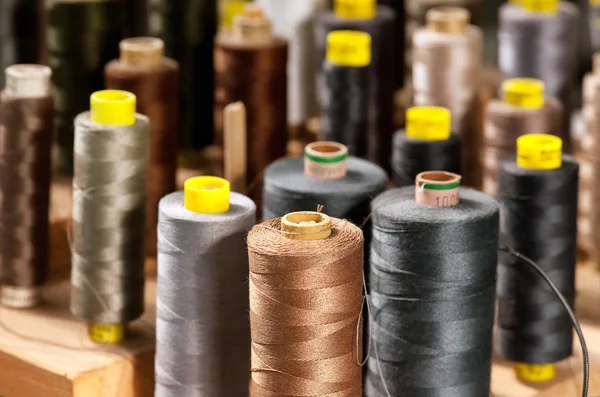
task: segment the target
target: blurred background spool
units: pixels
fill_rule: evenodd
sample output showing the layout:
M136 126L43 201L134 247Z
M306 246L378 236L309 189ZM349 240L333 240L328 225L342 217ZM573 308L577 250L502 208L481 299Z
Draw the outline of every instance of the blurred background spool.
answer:
M183 191L172 193L162 199L160 203L157 308L156 397L179 397L185 395L204 395L217 397L248 396L250 356L250 327L248 313L248 258L246 242L247 231L255 224L256 206L249 198L237 193L229 193L229 183L225 180L213 177L195 177L187 180Z
M392 164L395 184L400 187L414 185L416 176L422 172L432 170L445 171L453 173L460 173L461 168L460 159L461 153L460 140L458 136L451 134L451 115L449 110L441 107L413 107L407 110L406 121L406 130L402 130L395 133L393 141Z
M208 145L213 142L214 68L213 64L214 40L217 30L217 0L148 0L148 35L161 38L165 43L165 55L176 60L180 63L180 123L181 127L179 144L181 148L193 152ZM189 160L185 154L182 159L184 163L190 162L193 158Z
M574 88L578 70L579 34L580 15L577 6L568 2L555 0L540 2L536 0L524 0L519 4L506 4L499 9L499 67L504 79L515 78L536 78L544 81L546 97L559 98L564 108L559 136L563 139L566 152L570 152L570 118L575 106Z
M120 44L120 58L109 63L105 68L106 87L110 89L125 90L136 95L138 112L147 116L150 121L150 153L148 169L148 180L146 248L147 255L156 256L158 212L158 202L164 196L176 190L176 179L179 119L179 67L176 61L164 56L164 42L160 39L145 37L124 39Z
M264 397L278 395L292 395L305 397L327 395L362 396L361 311L363 299L363 239L361 230L351 223L316 212L297 212L256 225L249 233L248 244L250 271L250 312L252 359L250 397Z
M247 133L248 153L247 180L249 184L255 181L271 162L285 155L287 138L287 75L288 45L285 39L273 34L271 23L264 15L261 8L255 5L248 5L244 14L234 17L234 27L232 32L223 32L218 36L215 46L215 71L216 75L215 108L215 140L219 145L223 145L223 127L222 123L224 108L232 102L240 101L244 103L247 109ZM249 194L260 208L261 184Z
M333 31L344 30L350 30L363 31L372 37L371 64L369 68L370 85L368 130L366 149L366 158L390 172L389 162L391 151L390 143L394 130L394 107L395 75L396 71L394 50L396 49L395 39L395 13L391 8L382 5L377 6L375 0L335 0L333 12L329 11L318 16L315 23L315 36L320 62L326 58L327 35Z
M329 33L327 37L327 54L322 66L320 86L320 100L322 111L320 139L324 141L334 141L346 145L351 155L363 158L367 156L366 149L368 139L369 103L369 66L371 59L371 37L366 33L354 31L341 30Z
M405 62L404 58L405 54L404 48L405 48L406 35L405 28L406 19L405 6L405 0L378 0L378 4L390 7L394 10L396 18L395 19L395 32L394 34L396 47L394 51L395 58L394 62L395 66L396 90L400 90L404 87L405 79Z
M50 199L51 161L51 150L53 126L53 102L50 90L51 70L44 65L12 65L6 69L6 87L0 94L0 140L2 144L0 152L0 232L0 283L1 287L0 304L10 307L22 308L31 307L38 303L39 297L38 287L47 279L49 263L49 229L48 218Z
M104 88L103 68L105 64L119 55L118 43L128 34L127 5L124 0L102 0L98 1L76 0L56 0L47 3L48 23L47 35L49 55L49 64L53 71L54 96L56 113L55 122L57 145L57 166L61 172L71 174L73 170L73 119L88 108L90 94Z
M502 85L502 99L489 101L485 114L482 157L484 170L483 191L492 196L496 196L498 192L498 171L501 161L516 153L516 141L519 136L527 134L548 134L561 136L562 107L559 101L553 98L544 98L544 85L542 81L535 79L508 79Z
M556 136L534 134L520 137L517 142L517 161L507 160L501 164L499 175L499 198L503 209L501 226L501 244L509 247L537 263L554 282L573 308L575 297L575 280L577 216L578 164L568 156L561 157L562 141ZM569 358L572 353L573 330L569 316L541 278L532 269L523 267L513 255L501 253L498 275L498 314L495 349L501 357L516 363L516 374L520 379L531 382L549 381L554 375L554 363Z
M481 136L479 120L478 91L480 70L482 66L482 33L480 28L469 24L470 15L465 8L438 7L428 11L426 19L427 23L425 27L416 30L413 39L413 93L415 106L441 106L449 109L452 116L452 131L462 139L462 157L463 183L469 187L479 188L481 184L481 169L480 156Z
M315 41L313 36L314 32L314 19L316 15L324 10L326 5L324 0L257 0L256 3L262 6L272 22L275 33L285 38L289 44L288 64L287 68L288 88L288 124L292 138L301 137L304 133L307 121L311 118L318 115L316 84L317 68Z
M72 234L71 313L89 324L89 334L93 341L105 343L119 342L124 336L125 325L140 316L144 310L144 271L145 253L144 246L146 215L147 178L149 143L149 122L147 117L136 113L136 96L124 91L107 90L93 93L90 102L90 111L80 114L75 120L75 163L73 185L73 219Z
M489 396L492 358L492 335L494 320L495 282L497 262L499 209L496 201L482 193L469 189L460 189L460 176L445 172L434 171L418 174L415 185L385 192L373 200L373 237L370 260L370 280L372 307L372 342L365 387L365 397L405 396L424 397L433 395L474 397Z

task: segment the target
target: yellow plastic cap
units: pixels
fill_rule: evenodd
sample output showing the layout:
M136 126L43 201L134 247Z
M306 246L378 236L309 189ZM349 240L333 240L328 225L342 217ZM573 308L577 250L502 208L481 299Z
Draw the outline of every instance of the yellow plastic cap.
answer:
M371 61L371 36L367 33L356 31L341 30L329 33L327 37L327 52L326 57L329 62L343 66L352 67L361 67L368 66Z
M538 383L550 381L554 378L556 373L554 364L532 364L516 363L514 367L517 378L523 381L533 383Z
M334 0L334 11L337 16L342 18L357 19L371 19L375 17L377 4L376 0Z
M229 210L230 183L226 180L221 178L210 176L200 176L187 179L184 184L184 207L190 211L198 213L212 214L225 212Z
M531 134L522 136L517 139L517 162L518 166L529 169L549 170L554 169L559 169L562 165L562 149L563 143L561 138L552 135L544 134Z
M448 140L451 135L451 115L448 109L441 107L412 107L407 110L406 115L406 135L412 138L426 140Z
M91 118L93 122L100 124L120 126L127 126L135 124L136 100L136 96L132 93L126 91L116 90L105 90L92 93L90 100L90 108Z
M534 12L538 12L553 13L557 11L559 6L559 0L520 0L519 2L526 10Z
M544 104L544 96L545 86L542 80L529 78L517 78L505 80L502 84L503 99L505 103L515 106L529 108L541 108Z
M117 343L123 340L125 335L126 326L123 324L90 324L88 327L88 333L90 337L94 342L99 343Z

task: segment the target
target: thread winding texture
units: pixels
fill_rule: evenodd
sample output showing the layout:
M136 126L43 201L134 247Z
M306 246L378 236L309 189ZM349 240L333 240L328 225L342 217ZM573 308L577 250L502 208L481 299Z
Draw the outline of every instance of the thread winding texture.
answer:
M49 249L49 229L48 220L50 196L53 101L51 96L29 98L16 95L4 89L0 94L0 182L0 284L22 287L40 286L46 279L48 271Z
M564 108L561 124L560 136L563 140L566 151L570 150L570 117L574 107L574 99L572 95L574 87L578 63L579 13L576 5L561 0L558 12L554 13L538 13L527 11L519 4L506 4L501 7L499 13L499 66L504 79L529 77L541 79L545 84L546 97L559 98Z
M425 140L408 137L404 131L399 131L394 135L391 164L394 172L394 182L400 187L414 185L416 176L421 172L434 170L450 172L460 174L461 167L460 162L461 150L459 137L452 134L448 140Z
M315 27L315 36L320 62L325 59L327 36L330 32L340 30L353 30L362 31L370 34L372 39L371 62L369 69L369 91L368 128L366 146L366 158L388 171L390 170L389 160L391 152L390 144L394 130L393 116L394 106L395 75L394 62L395 38L394 34L396 15L391 8L384 6L378 6L376 16L372 19L350 19L340 18L332 12L323 13L316 18ZM322 77L318 78L323 81Z
M554 282L573 308L575 295L576 231L578 174L579 168L576 162L566 155L561 168L553 170L534 170L518 167L514 160L502 162L499 174L499 198L502 204L501 243L530 258L542 268ZM514 256L501 253L498 277L498 324L496 336L496 349L501 356L511 361L541 364L553 363L568 358L572 353L573 328L568 315L541 279L528 268L524 268Z
M559 101L553 98L546 98L542 108L529 108L514 106L499 100L493 100L488 103L485 115L482 157L484 174L483 187L484 192L495 197L498 193L498 170L502 161L508 157L516 154L516 142L518 137L527 134L546 134L561 136L561 124L563 109Z
M98 124L91 121L90 112L84 112L75 118L75 131L73 197L71 300L71 311L75 316L96 324L124 324L140 316L144 309L144 269L145 253L144 246L147 190L146 186L149 148L149 122L146 116L137 114L135 124L128 126L111 126Z
M119 42L127 33L127 6L124 0L79 1L67 0L56 0L47 3L48 23L47 35L49 54L49 63L53 72L55 108L55 123L58 154L58 169L65 173L73 173L73 145L74 139L73 120L80 113L88 109L90 96L93 92L104 89L103 69L105 64L119 55Z
M351 155L366 158L366 148L368 139L369 101L369 67L348 67L335 64L325 60L322 67L320 90L320 101L322 109L320 140L340 142L347 146Z
M217 30L217 0L148 0L148 28L150 35L161 38L165 43L166 55L178 61L181 67L180 74L181 131L180 146L186 149L198 149L213 143L213 133L214 73L213 63L214 41Z
M107 88L127 91L136 95L138 112L149 117L150 123L150 153L148 171L148 180L146 250L149 255L156 255L157 240L158 204L160 199L176 189L176 179L179 119L179 67L176 61L164 57L162 63L156 67L130 66L118 60L112 61L105 67L106 83Z
M249 198L236 193L231 193L229 211L218 214L200 214L187 210L183 205L183 192L175 192L163 198L160 202L157 308L156 397L205 396L223 397L238 396L248 396L250 357L250 329L248 313L248 256L246 242L246 233L255 224L256 206Z
M461 188L460 201L455 207L439 208L421 206L414 201L414 186L385 192L373 201L373 237L371 252L372 347L368 365L365 389L365 395L369 397L387 396L382 382L382 378L391 396L481 397L489 395L492 355L492 334L494 319L495 281L497 262L499 210L496 201L482 193Z
M250 316L252 345L251 396L256 397L291 395L302 397L325 395L362 396L360 327L363 283L363 239L361 230L347 221L332 218L332 233L327 239L307 241L290 239L279 234L280 219L273 219L253 228L248 237L248 246L250 270Z
M481 159L479 155L481 148L481 137L479 115L478 96L479 76L482 65L483 36L479 27L468 25L464 33L445 33L433 31L426 27L418 29L413 36L413 72L414 102L416 106L440 106L450 109L452 128L461 139L462 155L463 184L479 189L481 182Z

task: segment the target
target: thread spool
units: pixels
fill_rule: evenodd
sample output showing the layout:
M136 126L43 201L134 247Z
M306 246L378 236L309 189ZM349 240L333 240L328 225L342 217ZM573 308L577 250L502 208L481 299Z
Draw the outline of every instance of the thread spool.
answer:
M406 34L405 27L406 21L405 2L396 0L378 0L378 4L384 5L393 9L396 15L395 22L395 31L394 35L396 43L396 49L394 50L395 58L394 62L395 66L396 83L395 87L397 91L403 89L405 82L405 59L404 61Z
M338 0L334 5L334 11L323 13L316 18L315 25L315 38L321 64L326 56L327 35L334 31L347 30L367 32L371 37L371 64L369 68L369 80L367 140L365 146L366 156L368 160L377 164L388 171L390 170L389 162L391 151L390 144L394 130L393 116L394 110L395 71L394 58L395 40L394 36L396 16L391 8L384 6L377 6L374 0ZM324 81L323 70L318 81Z
M548 135L535 134L520 137L517 142L517 162L508 160L502 163L499 173L499 196L503 207L501 237L506 245L536 262L557 285L572 307L574 306L575 290L577 191L579 166L568 156L561 157L562 142L560 138ZM555 372L554 363L567 358L572 354L572 329L569 316L560 309L561 303L551 298L553 294L535 274L519 265L511 255L501 254L498 278L498 328L496 334L496 349L503 358L517 363L515 367L516 375L522 380L530 382L543 382L553 379Z
M89 323L88 332L91 339L99 343L116 343L124 338L127 323L139 317L144 311L144 270L145 252L144 248L149 140L149 122L146 116L136 114L136 97L132 93L115 90L104 90L92 94L90 101L90 111L80 114L75 120L75 164L73 186L73 225L72 236L71 313Z
M406 114L406 130L397 131L394 136L391 162L394 173L394 182L399 186L406 186L414 184L415 178L421 172L431 170L441 170L456 173L460 173L460 138L451 134L451 116L449 110L441 107L411 107Z
M600 50L600 2L594 0L588 1L588 21L591 45L591 50L592 54Z
M286 151L287 112L287 83L286 78L288 45L285 39L272 34L272 26L259 7L248 5L245 13L235 17L233 33L222 32L217 38L215 45L215 65L217 89L215 107L215 139L218 144L223 144L223 127L221 123L225 106L233 102L240 101L244 103L247 109L248 156L247 181L253 182L271 162L285 155ZM249 194L259 205L261 188L259 187Z
M483 154L484 176L483 191L492 196L496 196L498 192L497 181L497 175L500 164L503 159L516 153L516 142L518 137L525 134L548 134L561 136L561 129L562 107L559 101L553 98L544 98L544 84L540 79L507 79L502 85L502 100L491 100L487 106L484 122L483 147Z
M6 67L6 87L0 94L0 138L3 143L0 153L0 191L3 198L0 202L0 304L7 307L18 308L31 308L39 302L39 287L47 279L49 250L49 231L48 218L50 199L51 155L53 103L50 91L51 70L47 66L22 64Z
M148 172L148 180L146 249L148 256L156 256L157 243L158 203L163 196L175 191L176 177L179 122L179 65L172 59L164 57L164 43L161 39L146 37L124 39L120 44L120 58L107 64L104 71L107 89L126 90L136 95L138 112L149 117L150 123L150 152Z
M506 4L501 7L499 13L499 66L504 79L517 78L536 78L544 81L546 97L559 98L564 108L559 136L563 139L566 151L570 152L570 119L574 104L573 92L578 65L578 36L579 12L576 5L555 0L543 1L525 0L520 4Z
M289 394L305 397L337 393L357 397L362 395L361 352L361 315L363 280L363 239L361 230L350 223L316 212L297 212L262 223L251 230L248 237L248 248L250 268L250 313L252 356L250 395L254 397Z
M149 36L161 38L165 43L165 55L179 62L180 66L180 135L179 144L180 148L190 151L195 151L213 143L213 134L214 126L213 113L215 89L214 82L214 41L217 31L217 1L181 0L177 1L165 0L149 0L147 5L148 11L148 30Z
M413 36L413 53L412 78L414 90L413 97L416 106L438 106L448 108L452 115L452 130L461 138L462 160L461 167L464 177L464 184L478 189L481 184L481 160L479 155L481 145L478 100L479 75L481 71L483 59L483 36L480 28L469 24L470 15L467 9L454 7L437 7L427 11L426 26L416 30ZM445 65L440 74L439 65Z
M388 191L378 196L372 203L373 240L371 245L370 278L373 323L371 327L372 347L365 384L365 396L370 397L411 395L416 397L436 395L484 396L489 394L491 369L498 239L499 208L496 201L480 192L459 188L460 176L436 171L419 174L415 185Z
M156 397L168 397L206 393L211 396L248 396L250 352L250 334L248 314L248 260L245 234L255 224L256 206L248 197L230 191L229 183L225 179L204 176L191 178L184 183L184 191L168 194L160 202L157 311Z
M366 157L366 145L368 140L369 78L369 71L368 67L371 61L371 38L367 33L341 30L329 33L327 37L327 54L322 69L321 99L322 111L320 139L326 141L336 141L348 146L351 154L358 157Z

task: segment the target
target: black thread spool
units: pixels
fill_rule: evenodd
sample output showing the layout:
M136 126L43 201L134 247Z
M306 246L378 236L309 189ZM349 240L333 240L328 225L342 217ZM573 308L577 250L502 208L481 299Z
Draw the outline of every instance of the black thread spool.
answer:
M214 126L213 121L214 87L214 41L217 30L217 0L148 0L148 29L150 36L160 37L165 43L165 55L178 61L180 65L180 88L181 117L180 148L185 149L200 149L212 143Z
M404 53L406 32L405 31L405 20L406 16L405 11L405 0L378 0L378 4L387 6L393 9L396 15L395 22L395 33L394 33L396 41L395 57L396 73L396 89L402 89L404 85L405 68Z
M342 143L347 146L351 155L364 158L367 139L368 127L369 66L371 53L371 38L367 33L352 31L334 31L327 36L327 53L322 70L321 98L322 112L320 139L324 141L333 141Z
M573 308L575 295L575 283L577 216L578 164L568 156L561 157L562 141L556 136L539 134L521 136L517 141L517 162L510 160L503 162L499 171L499 196L502 208L501 223L501 243L535 261L557 285ZM503 358L518 363L515 368L518 378L529 381L540 381L552 379L554 373L553 364L571 356L573 331L570 319L561 304L535 272L523 267L516 257L503 253L500 258L498 281L498 324L496 336L496 349ZM538 369L537 378L530 378Z
M395 13L391 8L384 6L376 6L375 1L363 3L355 0L336 0L334 7L335 11L323 13L316 18L315 25L315 36L319 62L325 60L327 36L331 31L346 30L355 30L367 33L372 37L369 89L368 129L366 149L367 159L379 165L387 171L391 170L389 163L392 136L394 131L394 121L393 116L394 110L395 72L394 53L395 45Z
M492 341L497 263L499 210L497 202L485 194L469 189L459 189L460 179L458 175L442 172L426 172L418 175L416 186L387 191L373 200L372 237L370 263L370 282L373 320L371 333L372 345L365 385L365 397L405 396L418 397L480 397L489 395L492 358Z
M445 171L460 174L460 146L461 142L459 137L451 134L450 122L451 118L450 110L439 107L414 107L407 110L406 117L406 130L397 131L394 136L391 162L394 174L394 183L400 187L413 185L417 175L422 172L432 170Z
M48 28L47 35L49 54L49 64L53 71L54 95L56 112L55 117L55 127L57 131L58 161L58 169L62 172L70 174L73 172L73 148L74 136L73 121L76 116L88 108L90 94L104 88L103 68L106 63L119 56L119 43L127 34L127 5L124 0L90 1L56 0L47 4Z

